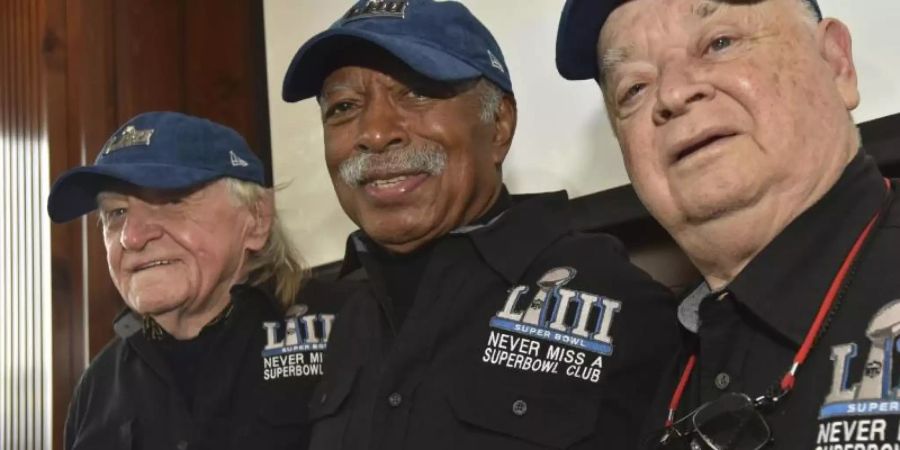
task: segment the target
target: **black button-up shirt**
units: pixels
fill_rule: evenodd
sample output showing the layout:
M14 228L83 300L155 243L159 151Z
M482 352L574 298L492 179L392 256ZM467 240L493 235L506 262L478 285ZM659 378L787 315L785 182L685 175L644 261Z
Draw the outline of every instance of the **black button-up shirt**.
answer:
M795 389L771 411L764 413L775 440L768 448L837 450L899 448L900 401L898 394L900 317L900 207L896 207L896 182L888 191L874 161L860 150L834 187L818 202L803 213L756 256L722 292L710 293L705 283L686 298L679 308L680 321L696 335L697 365L678 413L682 414L721 395L723 391L742 392L755 398L775 386L789 369L840 266L859 235L876 212L882 210L882 220L872 232L825 323L824 332L797 373ZM667 389L662 390L656 404L659 411L669 402L682 366L672 369ZM656 428L662 427L665 415L661 411L651 418ZM730 382L723 388L715 380L726 373Z
M323 357L334 316L344 297L340 292L312 283L303 288L290 318L281 313L273 298L259 290L243 285L232 288L232 310L222 321L203 330L196 340L203 340L203 349L193 363L191 382L179 382L160 345L194 344L190 342L165 342L145 335L141 318L127 310L117 318L114 327L118 337L102 350L84 373L71 402L65 435L66 449L145 449L304 449L308 443L307 404L313 388L322 376Z
M312 398L310 416L315 421L311 449L482 449L605 448L618 450L632 448L662 370L680 344L671 293L630 264L619 242L606 235L573 232L564 192L513 199L514 205L482 225L465 226L434 242L412 306L399 328L377 264L360 233L350 237L346 261L351 272L344 279L363 279L366 283L348 299L333 332L327 360L326 377Z

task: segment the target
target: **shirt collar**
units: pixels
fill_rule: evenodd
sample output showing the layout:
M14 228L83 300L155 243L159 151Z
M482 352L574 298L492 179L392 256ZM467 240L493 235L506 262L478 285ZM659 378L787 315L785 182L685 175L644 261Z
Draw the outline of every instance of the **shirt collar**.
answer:
M510 206L504 210L492 207L493 214L489 213L481 220L457 228L441 239L445 239L449 236L464 236L470 238L479 253L489 265L510 283L516 283L537 255L541 251L563 234L571 230L571 222L568 206L568 197L564 191L550 193L508 196L506 201L502 195L499 201L508 202ZM348 237L340 277L359 278L359 272L365 270L361 261L360 255L368 252L368 246L374 243L360 229Z
M822 199L800 215L752 260L725 289L761 320L799 346L803 341L832 279L861 231L881 205L885 194L884 181L873 159L860 150L846 168L837 182ZM678 316L688 329L696 330L699 324L697 311L702 300L710 297L709 287L704 283L682 301Z
M711 292L709 285L705 282L701 282L698 286L689 293L681 302L678 307L677 312L678 320L685 328L694 333L698 333L700 324L699 311L700 304Z

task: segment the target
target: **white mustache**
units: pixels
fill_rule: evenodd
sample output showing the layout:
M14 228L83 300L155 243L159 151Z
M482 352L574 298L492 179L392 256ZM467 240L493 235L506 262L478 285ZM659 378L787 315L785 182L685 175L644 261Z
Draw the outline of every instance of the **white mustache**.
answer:
M401 148L390 150L380 153L357 153L343 162L339 166L340 179L350 186L357 187L366 183L379 176L424 173L435 175L442 173L446 166L448 156L442 146L432 143L426 143L425 145L417 147L411 145Z

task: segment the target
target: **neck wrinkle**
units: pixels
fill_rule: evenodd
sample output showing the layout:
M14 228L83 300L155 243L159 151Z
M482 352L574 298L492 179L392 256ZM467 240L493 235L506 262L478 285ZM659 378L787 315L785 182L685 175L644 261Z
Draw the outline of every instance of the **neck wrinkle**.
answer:
M801 185L766 198L744 209L699 225L686 225L679 231L673 230L671 234L700 272L712 291L721 290L734 280L755 257L801 215L824 197L839 180L857 152L852 152L849 160L837 159L834 167L812 184L805 188Z
M198 304L202 307L199 311L189 307L175 310L151 317L168 333L179 340L193 339L231 303L231 288L247 279L248 275L245 269L246 251L242 257L236 269L230 279L216 287L211 296L216 300L209 302L202 302Z

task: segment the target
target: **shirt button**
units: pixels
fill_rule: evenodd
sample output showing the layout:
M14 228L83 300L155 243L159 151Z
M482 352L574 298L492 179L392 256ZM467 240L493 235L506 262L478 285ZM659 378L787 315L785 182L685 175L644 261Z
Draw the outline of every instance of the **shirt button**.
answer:
M717 375L714 380L714 384L718 389L723 390L727 389L730 384L730 376L726 373L722 372Z
M391 407L399 407L402 402L402 396L399 392L394 392L388 396L388 402Z
M527 411L527 403L522 400L516 400L512 405L512 411L515 415L520 417L525 415Z
M320 403L322 404L326 403L328 397L327 393L322 393L321 397L320 398Z
M183 441L179 441L176 446L177 450L187 450L189 446L187 441L181 440Z

